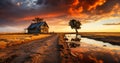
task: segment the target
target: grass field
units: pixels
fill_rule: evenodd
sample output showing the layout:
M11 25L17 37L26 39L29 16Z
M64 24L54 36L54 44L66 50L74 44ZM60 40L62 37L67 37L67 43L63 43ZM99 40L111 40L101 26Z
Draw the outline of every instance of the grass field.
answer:
M44 38L50 36L50 34L37 34L39 35L31 34L0 34L0 48L5 48L11 46L20 44L32 41L33 40Z
M97 32L99 33L95 32L90 32L88 33L81 33L79 34L83 36L81 37L85 37L93 39L102 41L111 43L112 44L116 45L120 45L120 33L109 33L111 32L107 33L108 32L104 33L106 32L101 33Z

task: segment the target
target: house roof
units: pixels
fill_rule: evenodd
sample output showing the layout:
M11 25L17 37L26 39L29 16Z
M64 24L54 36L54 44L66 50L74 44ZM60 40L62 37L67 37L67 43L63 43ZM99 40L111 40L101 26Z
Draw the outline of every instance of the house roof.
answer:
M42 21L44 22L33 23L27 28L30 29L38 28L43 25L47 25L45 26L49 27L46 22Z

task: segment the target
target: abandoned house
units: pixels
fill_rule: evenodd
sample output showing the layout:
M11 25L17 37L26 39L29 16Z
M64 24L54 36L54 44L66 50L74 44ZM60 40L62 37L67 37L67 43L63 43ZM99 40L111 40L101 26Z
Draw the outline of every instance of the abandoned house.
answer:
M29 34L30 33L48 33L49 29L49 27L45 21L36 21L38 22L31 23L31 24L27 29Z

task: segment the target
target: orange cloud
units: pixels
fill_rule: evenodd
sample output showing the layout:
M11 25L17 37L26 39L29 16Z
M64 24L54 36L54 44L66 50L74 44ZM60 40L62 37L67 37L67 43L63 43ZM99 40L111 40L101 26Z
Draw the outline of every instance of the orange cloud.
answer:
M90 0L86 1L86 0L85 1L79 0L74 0L74 1L71 5L71 6L68 11L70 11L68 12L72 15L79 14L84 11L89 11L94 10L99 6L103 5L106 1L107 0L92 0L94 1Z
M92 10L96 9L97 6L99 6L103 5L106 1L107 0L98 0L98 1L94 3L94 4L89 6L88 9L89 11Z
M19 19L20 20L31 20L35 18L35 17L46 18L50 18L54 17L52 18L59 16L63 14L64 13L48 13L50 14L45 14L32 16L27 16L23 18Z

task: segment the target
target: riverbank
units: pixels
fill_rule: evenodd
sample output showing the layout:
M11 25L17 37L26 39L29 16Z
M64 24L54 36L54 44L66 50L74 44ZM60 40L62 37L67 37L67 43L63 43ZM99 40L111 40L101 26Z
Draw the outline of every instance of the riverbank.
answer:
M100 41L107 42L114 45L120 45L120 33L81 33L82 38L83 37L86 37L92 39L99 40Z
M61 57L62 58L61 63L119 63L120 62L119 58L120 60L120 51L119 53L120 50L118 49L111 49L107 47L98 46L94 44L88 44L90 43L87 43L91 41L85 42L84 41L82 38L80 42L79 41L80 45L79 47L72 48L74 47L71 48L67 46L69 46L63 39L64 35L59 35L61 36L60 39L59 44L60 42L63 46L62 45L62 50L59 52L62 54ZM68 36L70 37L73 35ZM76 43L78 43L77 41Z
M74 63L74 59L72 55L69 53L71 53L70 49L69 49L67 44L64 39L64 34L59 34L59 40L58 45L59 43L59 49L61 61L61 63Z

